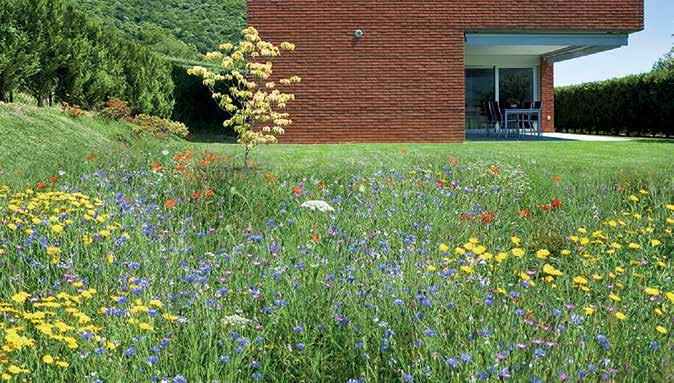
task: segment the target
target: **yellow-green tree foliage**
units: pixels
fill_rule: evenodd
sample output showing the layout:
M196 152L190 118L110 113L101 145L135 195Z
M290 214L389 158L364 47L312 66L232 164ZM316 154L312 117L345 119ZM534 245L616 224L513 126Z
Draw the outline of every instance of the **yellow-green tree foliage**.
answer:
M283 111L289 101L295 100L293 94L282 91L283 87L302 82L298 76L279 79L278 82L272 81L273 59L280 56L284 52L291 52L296 48L293 44L285 42L277 46L269 42L263 41L254 27L248 27L242 31L243 39L236 45L229 43L220 45L219 50L206 55L206 60L217 64L221 70L215 71L199 66L191 68L187 73L202 77L204 84L211 90L213 97L222 109L230 113L232 117L224 122L224 126L233 129L238 137L238 141L245 149L245 160L247 164L248 153L257 145L277 143L277 136L284 134L286 128L292 124L289 114ZM218 89L228 89L226 94L218 91Z

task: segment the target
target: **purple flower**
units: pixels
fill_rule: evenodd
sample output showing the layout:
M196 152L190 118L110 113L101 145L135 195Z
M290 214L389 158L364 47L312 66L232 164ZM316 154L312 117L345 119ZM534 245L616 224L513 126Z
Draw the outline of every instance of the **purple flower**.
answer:
M136 355L137 354L137 350L135 347L131 346L126 349L124 353L125 353L126 356L131 357Z

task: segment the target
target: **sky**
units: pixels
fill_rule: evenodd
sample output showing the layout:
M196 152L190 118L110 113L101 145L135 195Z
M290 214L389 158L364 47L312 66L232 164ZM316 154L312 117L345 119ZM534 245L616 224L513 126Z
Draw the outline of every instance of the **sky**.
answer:
M555 86L562 86L602 80L650 71L657 60L671 49L674 41L674 0L645 0L645 30L630 35L629 46L555 64Z

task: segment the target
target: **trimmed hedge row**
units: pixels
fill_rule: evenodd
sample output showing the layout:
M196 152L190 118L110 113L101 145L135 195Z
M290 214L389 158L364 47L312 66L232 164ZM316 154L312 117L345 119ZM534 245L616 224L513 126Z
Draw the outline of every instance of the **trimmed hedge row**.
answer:
M557 131L571 133L640 136L674 137L674 70L630 76L617 79L559 88L555 92L555 122Z

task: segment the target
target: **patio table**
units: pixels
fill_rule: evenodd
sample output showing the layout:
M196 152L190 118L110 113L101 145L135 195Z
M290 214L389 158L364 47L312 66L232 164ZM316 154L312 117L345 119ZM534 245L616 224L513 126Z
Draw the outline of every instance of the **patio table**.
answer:
M505 131L505 135L507 138L509 131L508 127L509 123L509 116L513 115L517 116L526 115L530 116L533 114L537 114L538 118L537 131L537 135L540 136L542 135L542 114L540 109L535 109L531 108L527 109L521 108L513 108L511 109L505 109L504 123Z

